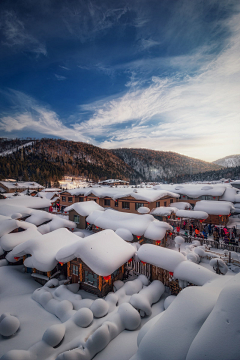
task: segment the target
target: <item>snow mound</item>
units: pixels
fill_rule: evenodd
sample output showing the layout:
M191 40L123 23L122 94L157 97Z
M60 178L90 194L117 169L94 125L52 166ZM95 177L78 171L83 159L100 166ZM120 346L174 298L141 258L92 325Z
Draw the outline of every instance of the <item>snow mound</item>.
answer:
M125 294L128 295L132 295L139 292L142 289L143 285L146 286L149 284L149 281L146 276L142 275L139 275L137 279L132 281L128 281L124 286Z
M77 326L84 328L88 327L92 322L93 320L93 313L90 309L86 308L82 308L76 312L73 317L73 320Z
M57 347L64 337L65 335L65 326L62 324L55 324L48 328L43 335L42 340L47 344L52 347Z
M22 218L22 214L20 213L15 213L11 215L11 218L14 219L18 220L18 219Z
M18 318L8 313L3 313L0 317L0 334L7 337L11 336L16 333L20 326L20 322Z
M205 251L200 247L195 247L193 251L200 257L205 257L206 255Z
M37 358L35 354L28 352L30 351L22 350L11 350L1 357L1 360L36 360Z
M164 309L166 310L172 303L175 299L176 297L175 295L171 295L167 297L164 302Z
M192 262L197 264L200 263L200 259L199 255L193 252L191 252L187 254L187 260L192 261Z
M121 228L118 229L114 232L124 240L127 241L131 241L133 240L133 236L131 232L127 229Z
M150 211L151 210L147 207L143 207L145 206L138 208L138 210L137 210L139 214L148 214Z
M176 244L180 245L184 243L185 241L185 239L181 236L176 236L174 240Z
M144 317L145 315L150 316L152 313L151 306L158 301L164 292L165 290L165 286L160 281L156 280L154 280L150 285L144 288L137 294L132 295L129 302L135 308L139 311L140 309L140 313L141 317Z
M133 308L129 303L124 303L119 306L118 312L121 318L121 320L126 330L135 330L140 325L141 321L140 315L139 315L138 311Z
M96 299L92 304L90 307L90 309L92 312L95 318L100 318L105 316L106 315L107 315L109 308L108 303L103 299Z

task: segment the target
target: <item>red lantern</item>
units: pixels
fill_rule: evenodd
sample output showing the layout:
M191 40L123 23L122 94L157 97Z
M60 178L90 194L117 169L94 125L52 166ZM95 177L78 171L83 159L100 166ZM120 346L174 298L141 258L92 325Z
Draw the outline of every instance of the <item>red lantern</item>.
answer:
M212 198L215 199L215 197Z
M89 225L88 221L86 224Z
M172 236L172 233L170 231L169 236Z
M202 221L204 220L200 220L200 223L204 222Z
M137 236L138 241L141 237L142 236Z
M132 258L128 260L128 263L132 262L133 259Z
M179 216L178 219L179 220L180 220Z
M146 265L146 262L142 261L140 262L144 265Z
M94 228L99 229L97 226Z
M156 243L156 244L160 245L158 244L161 244L161 240L157 240Z
M219 215L219 217L222 217L222 215Z
M169 275L172 276L173 276L173 272L169 272Z
M21 257L14 257L14 258L17 262L20 258Z
M166 217L168 218L169 219L170 219L170 215Z
M103 277L106 282L107 280L107 282L111 280L111 275L107 275L109 276L105 276Z
M63 262L59 262L59 263L62 267L64 264Z

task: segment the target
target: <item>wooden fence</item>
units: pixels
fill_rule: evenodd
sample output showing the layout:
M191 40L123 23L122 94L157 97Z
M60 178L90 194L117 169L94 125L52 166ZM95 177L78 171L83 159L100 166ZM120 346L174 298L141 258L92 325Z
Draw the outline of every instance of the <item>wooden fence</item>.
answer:
M214 248L220 249L237 252L240 253L240 248L238 245L226 244L224 242L220 241L219 242L214 240L206 239L201 238L192 236L186 236L181 234L177 234L175 231L172 236L172 240L175 236L179 235L182 236L185 240L186 243L192 243L193 240L198 240L201 244L201 245L205 244L210 246Z

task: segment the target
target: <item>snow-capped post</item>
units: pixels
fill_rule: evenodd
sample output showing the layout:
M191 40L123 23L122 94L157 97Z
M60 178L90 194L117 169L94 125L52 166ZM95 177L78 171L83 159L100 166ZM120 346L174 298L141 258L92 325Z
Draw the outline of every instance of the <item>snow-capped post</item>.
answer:
M214 258L212 259L211 259L209 263L213 268L214 272L215 270L217 274L221 274L224 275L228 272L228 268L224 261L220 258Z
M181 236L176 236L174 240L175 242L175 247L178 248L178 249L180 253L181 243L182 245L185 241L183 237Z

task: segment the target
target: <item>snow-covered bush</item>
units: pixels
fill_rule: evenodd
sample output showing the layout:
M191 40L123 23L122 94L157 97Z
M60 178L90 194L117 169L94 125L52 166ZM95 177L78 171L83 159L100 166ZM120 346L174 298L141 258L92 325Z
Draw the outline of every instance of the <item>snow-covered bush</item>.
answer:
M106 315L107 315L109 308L108 304L104 299L100 299L100 298L94 301L90 307L90 309L92 312L94 317L96 318L100 318Z
M76 325L83 328L87 327L92 323L93 319L93 313L90 309L86 308L81 308L74 314L73 319Z
M180 236L176 236L174 240L175 242L175 246L179 251L180 253L181 243L182 245L185 241L185 240L184 238Z
M200 258L198 254L194 252L189 252L187 255L187 260L192 261L192 262L197 264L200 263Z
M62 324L56 324L51 326L45 331L45 332L43 335L42 340L47 344L52 347L57 347L59 344L63 339L65 335L65 326Z
M215 258L211 259L209 263L217 273L219 270L221 274L224 275L227 273L228 269L227 265L226 265L222 259Z

